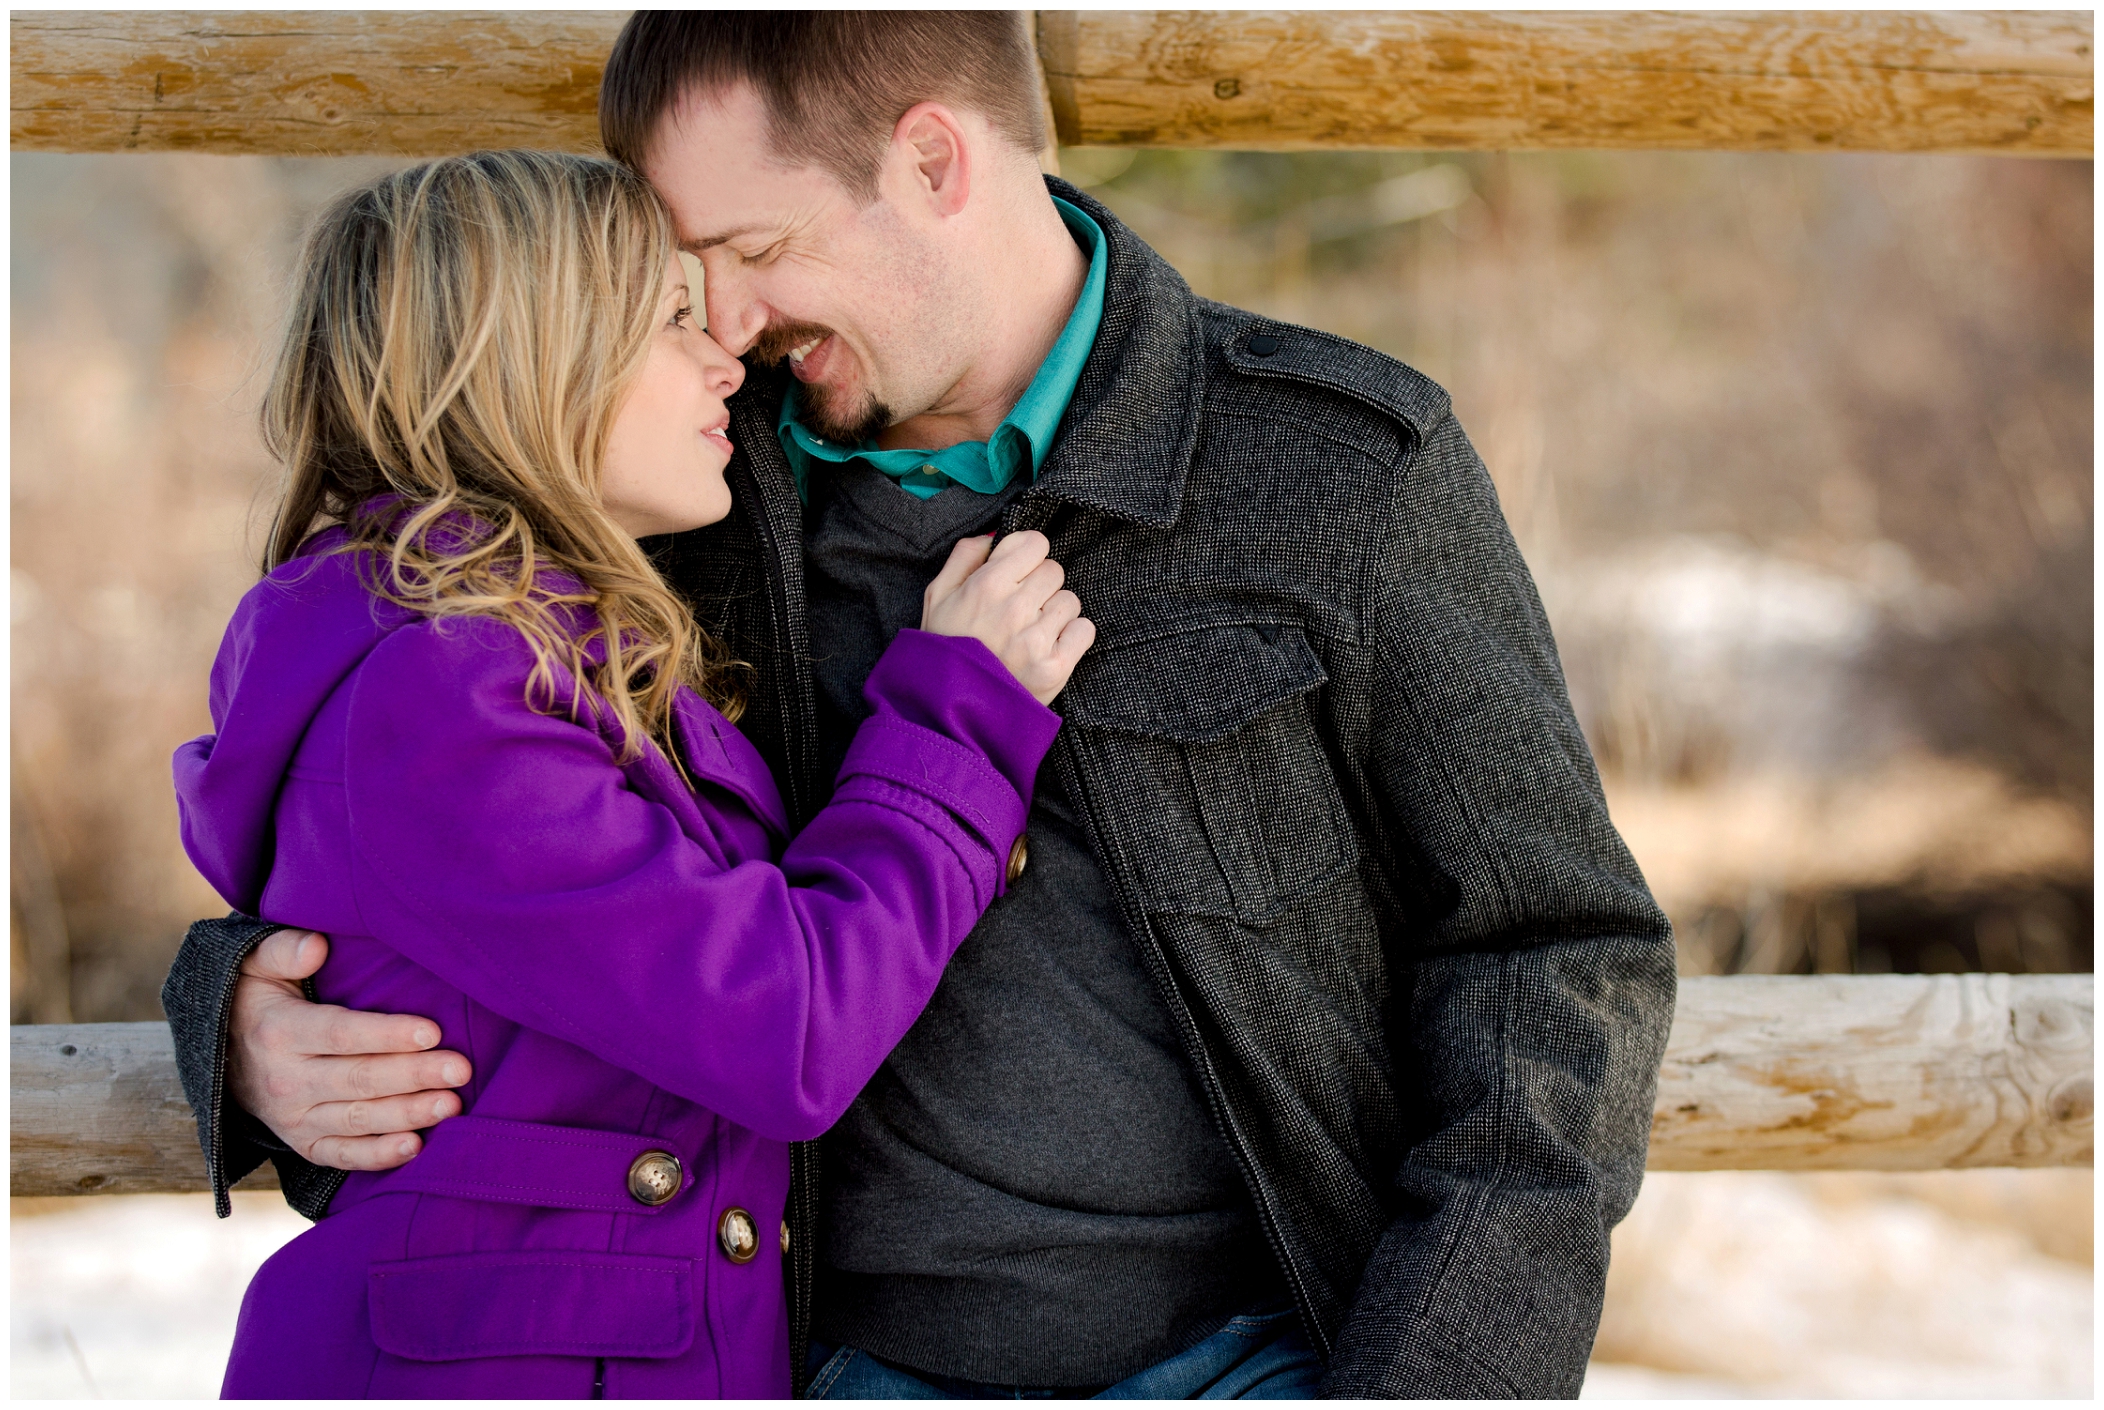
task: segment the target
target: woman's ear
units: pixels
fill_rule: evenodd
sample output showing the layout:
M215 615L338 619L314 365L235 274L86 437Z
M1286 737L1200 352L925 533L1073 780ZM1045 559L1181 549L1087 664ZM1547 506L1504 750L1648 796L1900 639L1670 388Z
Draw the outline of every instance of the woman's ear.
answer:
M891 155L908 177L912 189L936 216L947 217L961 213L969 199L971 179L971 148L964 129L956 114L942 103L924 102L906 111L894 129Z

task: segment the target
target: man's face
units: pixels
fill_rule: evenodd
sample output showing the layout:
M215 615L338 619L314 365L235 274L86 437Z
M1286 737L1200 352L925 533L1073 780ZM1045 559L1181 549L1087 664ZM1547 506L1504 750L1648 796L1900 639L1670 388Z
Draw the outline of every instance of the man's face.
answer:
M825 439L857 444L896 421L926 411L955 379L955 355L944 356L958 322L943 294L940 251L919 212L889 199L889 190L865 205L834 176L815 167L783 165L769 153L763 104L749 87L690 97L677 106L659 131L644 172L669 204L683 244L704 266L707 328L729 352L769 364L786 358L802 385L802 420Z

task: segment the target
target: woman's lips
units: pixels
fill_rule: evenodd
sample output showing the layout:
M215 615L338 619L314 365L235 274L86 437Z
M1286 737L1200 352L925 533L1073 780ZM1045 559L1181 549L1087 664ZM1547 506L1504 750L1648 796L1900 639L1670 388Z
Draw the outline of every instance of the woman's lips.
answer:
M832 334L790 351L788 358L793 374L803 383L815 383L821 380L832 356L836 341Z
M733 449L733 444L728 435L728 423L708 428L702 432L703 437L717 443L728 455Z

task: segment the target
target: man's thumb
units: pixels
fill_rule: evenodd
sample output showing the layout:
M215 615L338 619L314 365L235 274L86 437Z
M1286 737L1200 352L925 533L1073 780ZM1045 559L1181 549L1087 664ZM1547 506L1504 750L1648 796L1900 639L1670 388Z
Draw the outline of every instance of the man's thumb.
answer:
M284 929L273 932L261 942L242 965L243 974L295 982L309 977L320 969L328 954L327 940L318 933L300 930Z

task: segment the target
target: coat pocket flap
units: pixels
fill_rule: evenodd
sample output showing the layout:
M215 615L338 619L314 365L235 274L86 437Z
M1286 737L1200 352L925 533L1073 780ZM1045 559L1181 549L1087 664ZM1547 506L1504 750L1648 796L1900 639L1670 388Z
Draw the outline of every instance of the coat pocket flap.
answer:
M693 1266L686 1259L549 1250L463 1254L372 1264L369 1270L369 1306L374 1342L383 1351L409 1360L435 1362L502 1356L541 1355L664 1358L686 1351L694 1336Z
M1325 683L1328 675L1299 625L1279 622L1237 622L1137 636L1101 645L1082 659L1058 707L1068 723L1184 743L1208 743L1225 738L1271 707Z

